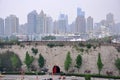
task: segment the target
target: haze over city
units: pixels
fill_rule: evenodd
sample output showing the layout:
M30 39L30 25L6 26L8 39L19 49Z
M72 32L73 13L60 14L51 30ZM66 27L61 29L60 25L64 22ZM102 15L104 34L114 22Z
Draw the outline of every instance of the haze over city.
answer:
M105 18L106 14L111 13L113 13L115 18L116 23L117 22L120 22L120 7L119 5L120 1L118 0L0 0L0 17L5 19L5 18L11 14L12 14L16 15L19 19L19 23L22 24L26 23L27 21L27 17L26 17L28 13L34 10L38 11L37 12L37 14L38 12L39 14L42 9L45 13L53 18L53 20L57 20L60 13L67 14L68 16L68 22L69 24L73 22L75 19L77 15L76 11L77 7L81 8L84 12L85 10L85 17L91 16L93 17L95 22L99 22L103 19Z
M79 41L83 40L84 41L95 38L100 38L117 35L120 35L120 7L119 5L120 1L118 0L91 0L93 1L87 0L58 0L60 1L52 0L49 1L45 0L19 0L0 0L0 36L2 39L7 38L11 39L10 38L14 36L18 38L21 41L31 40L35 40L39 41L44 39L43 37L50 36L52 36L54 37L54 40L58 40L62 41L66 40L71 41L75 41L79 40ZM50 37L50 41L51 39L51 37Z

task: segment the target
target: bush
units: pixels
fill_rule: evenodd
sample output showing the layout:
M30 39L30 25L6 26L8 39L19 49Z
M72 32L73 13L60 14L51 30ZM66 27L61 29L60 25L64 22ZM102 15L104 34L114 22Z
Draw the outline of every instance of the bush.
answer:
M56 46L55 44L51 43L47 44L47 46L51 48L52 48Z
M91 80L91 76L89 75L85 75L85 80Z
M1 74L5 75L19 75L23 73L20 72L8 72L4 73ZM36 75L36 73L34 72L25 72L25 75ZM42 73L38 72L38 75L45 75L45 73Z
M82 43L77 44L81 47L82 47L86 46Z
M82 52L84 52L84 49L82 48L78 49Z
M38 51L39 50L35 48L31 48L32 53L34 53L34 55L37 55Z
M23 48L26 46L22 44L19 46Z
M117 58L115 61L115 65L119 71L119 75L120 73L120 58Z
M86 44L86 46L89 50L92 46L91 44Z
M58 44L60 45L56 45L62 47L65 45L63 44Z
M63 47L64 45L65 44L60 44L48 43L47 46L51 48L56 47L56 46Z

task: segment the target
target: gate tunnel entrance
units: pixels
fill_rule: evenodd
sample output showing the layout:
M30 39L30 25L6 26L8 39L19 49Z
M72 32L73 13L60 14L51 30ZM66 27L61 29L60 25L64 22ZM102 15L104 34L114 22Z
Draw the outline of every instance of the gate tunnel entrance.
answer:
M52 70L53 74L60 73L60 69L59 66L55 65L54 65Z

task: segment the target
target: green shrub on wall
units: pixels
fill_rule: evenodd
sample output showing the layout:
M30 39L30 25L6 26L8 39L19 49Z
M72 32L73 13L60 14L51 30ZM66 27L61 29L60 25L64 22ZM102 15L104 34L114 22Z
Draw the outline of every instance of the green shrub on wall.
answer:
M7 51L1 54L0 52L0 71L16 71L21 68L22 64L22 63L18 55L11 51Z
M62 44L58 43L60 44L51 43L48 43L47 46L51 48L59 46L59 47L63 47L65 45L61 43Z
M120 58L117 58L115 61L115 65L119 71L119 75L120 73Z

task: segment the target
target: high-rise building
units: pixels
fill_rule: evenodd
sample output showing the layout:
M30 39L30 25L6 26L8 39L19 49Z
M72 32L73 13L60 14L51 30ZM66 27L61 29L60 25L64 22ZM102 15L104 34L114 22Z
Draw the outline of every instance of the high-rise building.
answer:
M60 14L58 23L59 29L59 33L64 33L62 34L66 33L66 29L68 25L68 16L64 14Z
M77 16L85 16L85 12L80 9L82 8L77 8Z
M46 17L46 21L45 32L47 34L49 34L53 33L53 21L51 17Z
M101 26L106 26L107 28L107 21L105 20L101 20L100 22Z
M3 35L4 35L4 19L0 18L0 36Z
M113 33L112 31L113 34L111 35L119 35L120 33L120 23L116 23L112 29Z
M37 20L36 17L37 19L37 12L35 10L31 12L27 15L28 28L28 34L32 34L36 33L36 26L37 22L36 24Z
M115 33L114 28L115 30L114 26L115 28L114 15L112 13L108 13L106 16L106 27L108 28L109 34L113 35Z
M59 25L58 27L58 21L54 21L53 24L53 32L54 34L58 34L58 29Z
M94 26L93 33L94 31L94 36L98 37L101 33L101 24L99 23L95 23Z
M6 18L5 19L5 35L8 36L12 36L10 35L14 34L18 33L19 21L19 20L15 15L11 15Z
M76 21L72 22L69 26L69 33L75 33L75 22Z
M114 24L114 15L112 13L108 13L106 16L106 21L109 27L110 26Z
M27 25L29 24L26 23L19 26L19 34L22 35L20 34L27 35L28 33L28 29L27 31L28 27Z
M86 24L85 13L79 8L77 8L77 17L75 23L75 33L77 33L84 34L86 31Z
M86 30L88 34L93 32L93 19L90 15L87 19Z
M37 18L37 22L36 33L39 34L43 34L45 32L46 22L46 14L43 13L45 12L41 11Z

